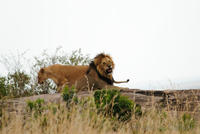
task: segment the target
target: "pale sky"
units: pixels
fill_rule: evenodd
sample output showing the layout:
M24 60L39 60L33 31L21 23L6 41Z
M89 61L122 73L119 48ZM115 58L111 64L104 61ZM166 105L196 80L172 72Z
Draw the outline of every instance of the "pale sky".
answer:
M200 1L198 0L118 0L29 0L0 0L0 46L1 54L8 54L10 51L15 52L28 50L30 56L40 54L45 48L51 51L61 45L67 52L81 48L85 54L90 54L90 57L94 57L97 53L104 52L110 54L114 59L116 66L114 73L115 80L124 80L130 78L130 83L121 85L130 88L152 89L169 88L200 88ZM0 73L3 72L3 68L0 64Z

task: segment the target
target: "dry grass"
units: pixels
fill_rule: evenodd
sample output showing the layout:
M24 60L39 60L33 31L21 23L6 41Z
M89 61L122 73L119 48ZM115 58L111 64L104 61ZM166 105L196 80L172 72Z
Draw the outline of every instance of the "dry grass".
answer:
M0 134L37 134L41 133L46 134L99 134L161 134L200 134L200 124L198 119L194 118L194 113L189 114L185 112L170 111L164 110L166 109L159 110L153 107L149 109L143 111L143 116L135 118L134 114L129 122L120 122L116 120L105 117L97 112L97 110L95 107L93 99L89 99L84 101L77 105L72 105L70 109L66 108L66 106L56 105L52 104L44 105L41 114L34 115L35 111L30 112L30 111L26 114L13 114L7 112L3 112L1 119L1 123Z

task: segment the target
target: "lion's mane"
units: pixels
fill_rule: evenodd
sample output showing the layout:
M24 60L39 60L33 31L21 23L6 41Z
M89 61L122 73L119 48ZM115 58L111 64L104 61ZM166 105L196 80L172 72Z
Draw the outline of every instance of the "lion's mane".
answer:
M87 71L85 76L81 79L77 81L76 86L76 87L78 91L83 90L90 89L88 90L95 89L93 90L98 89L107 88L108 86L111 87L111 86L114 87L113 85L114 81L112 74L114 67L115 66L113 61L111 57L110 56L103 53L101 53L97 55L89 65L89 67Z
M90 62L89 68L87 72L88 75L90 71L90 69L94 69L97 73L100 79L104 80L106 82L111 85L113 85L113 79L112 72L115 66L114 62L113 61L111 56L103 53L101 53L97 55L91 63ZM105 67L109 67L107 66L111 66L111 73L108 74L106 71Z

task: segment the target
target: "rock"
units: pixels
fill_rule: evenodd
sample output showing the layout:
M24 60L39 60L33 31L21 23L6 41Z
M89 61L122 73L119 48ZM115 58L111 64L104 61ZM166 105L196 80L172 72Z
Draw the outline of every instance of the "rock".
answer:
M199 106L200 102L200 90L196 89L186 90L149 90L129 89L123 89L119 91L124 95L127 96L131 99L137 104L140 104L144 109L153 107L162 108L166 108L167 110L182 111L188 111L199 112L200 110ZM62 99L62 98L61 94L57 93L53 94L49 94L37 95L28 97L14 98L16 99L1 100L0 102L0 106L4 107L4 109L9 111L10 112L24 112L26 107L26 102L29 100L34 101L38 99L39 98L44 99L45 103L64 103ZM83 97L92 95L92 92L84 91L82 91L77 94L81 99Z
M154 106L160 108L167 108L168 110L183 111L188 111L199 112L200 108L199 109L200 99L200 90L196 89L193 89L189 90L159 90L161 91L155 90L137 90L129 91L128 93L125 91L121 91L124 95L128 96L137 103L146 108L148 108Z

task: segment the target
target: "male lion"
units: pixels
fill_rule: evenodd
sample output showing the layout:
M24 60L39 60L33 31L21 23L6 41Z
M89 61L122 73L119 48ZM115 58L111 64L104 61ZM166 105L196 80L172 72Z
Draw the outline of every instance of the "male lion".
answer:
M115 81L112 74L114 69L115 65L111 57L110 56L103 53L99 54L98 54L90 64L88 69L86 73L83 77L76 82L76 88L78 91L83 90L90 89L88 90L97 89L109 88L112 89L120 89L120 87L114 86L113 87L113 83L126 83L130 80L124 81Z
M77 80L84 76L86 73L88 69L88 66L76 66L66 65L54 64L56 65L51 65L47 67L41 68L39 72L38 73L38 82L39 84L43 84L44 81L48 79L52 79L55 83L57 85L57 89L59 93L60 92L65 84L67 84L70 88L73 84L74 86L76 81Z

